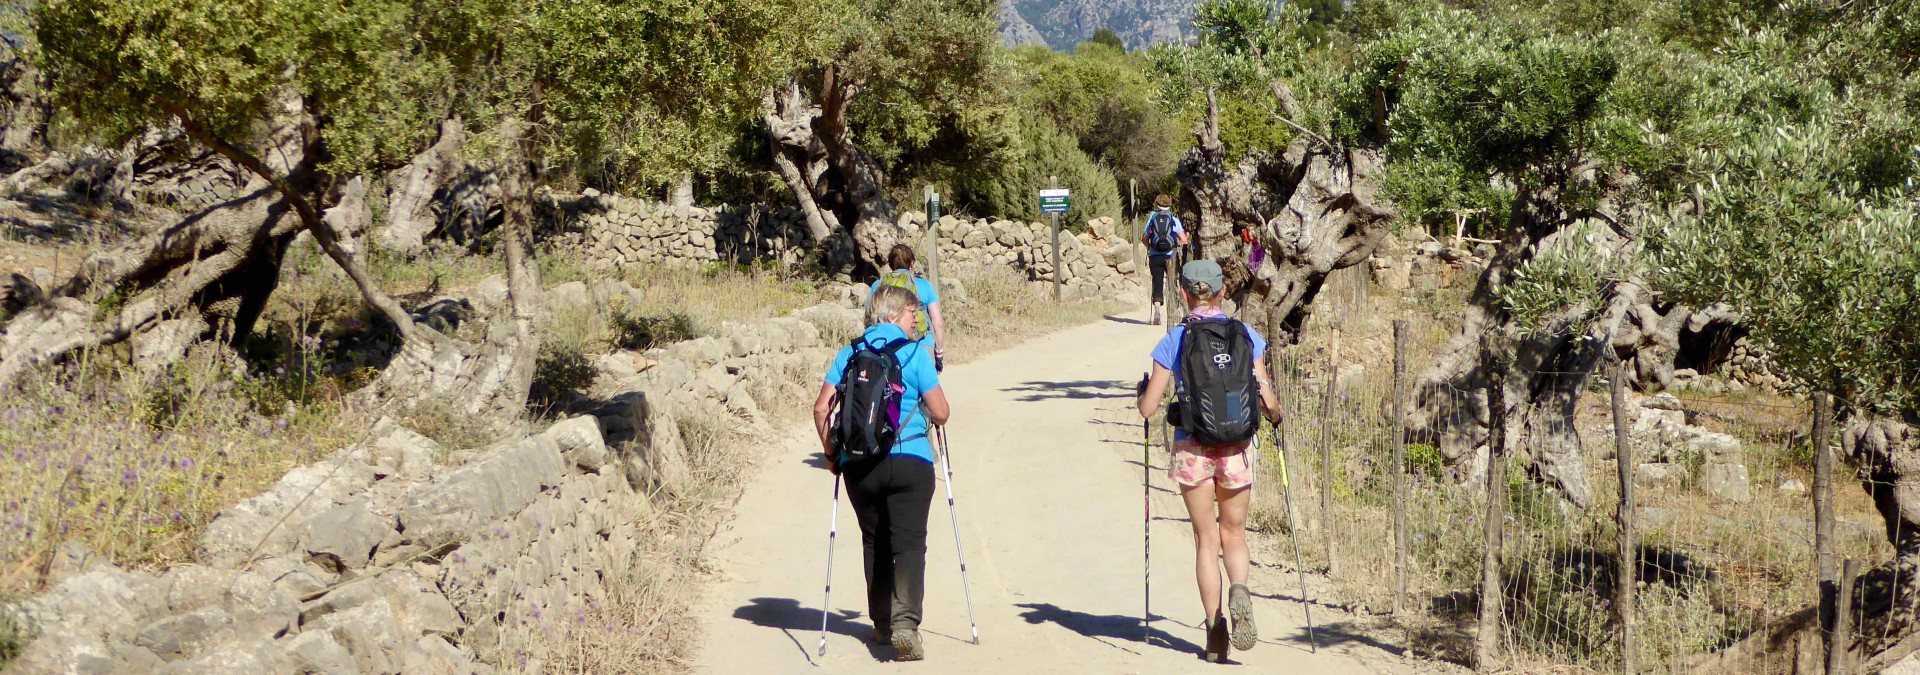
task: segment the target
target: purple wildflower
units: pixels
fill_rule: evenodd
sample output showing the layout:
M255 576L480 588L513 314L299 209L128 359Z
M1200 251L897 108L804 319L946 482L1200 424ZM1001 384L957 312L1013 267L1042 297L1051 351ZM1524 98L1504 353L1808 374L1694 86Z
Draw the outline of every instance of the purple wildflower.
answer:
M123 472L121 479L122 486L132 486L138 482L138 473L135 469L129 468Z

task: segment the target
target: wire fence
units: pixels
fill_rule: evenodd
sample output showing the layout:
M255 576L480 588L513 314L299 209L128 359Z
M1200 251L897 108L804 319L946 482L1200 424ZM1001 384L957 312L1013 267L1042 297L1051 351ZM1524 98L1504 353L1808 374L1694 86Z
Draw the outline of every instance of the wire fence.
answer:
M1357 282L1334 279L1321 299L1326 314L1298 345L1275 352L1274 365L1287 411L1288 455L1307 497L1296 499L1309 569L1324 571L1337 591L1332 601L1358 612L1395 615L1417 654L1490 668L1530 672L1810 672L1807 661L1826 662L1817 631L1790 631L1817 621L1823 581L1841 572L1819 561L1814 499L1817 489L1813 402L1758 394L1622 393L1616 406L1605 361L1589 372L1447 342L1455 327L1444 317L1393 324L1351 309L1368 303L1363 275ZM1894 556L1883 522L1853 469L1836 464L1825 494L1832 506L1831 558L1876 567ZM1470 377L1421 383L1422 375L1442 359L1497 359ZM1801 643L1778 645L1775 636L1791 634ZM1828 452L1837 453L1837 435L1827 432Z

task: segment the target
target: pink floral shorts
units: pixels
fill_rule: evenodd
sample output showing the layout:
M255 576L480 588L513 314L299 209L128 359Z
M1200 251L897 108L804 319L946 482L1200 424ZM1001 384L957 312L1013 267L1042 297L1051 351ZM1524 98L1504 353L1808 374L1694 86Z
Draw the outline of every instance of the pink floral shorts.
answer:
M1219 446L1203 446L1191 439L1175 441L1168 472L1169 477L1178 484L1188 487L1199 487L1211 479L1218 487L1234 490L1250 487L1255 479L1252 461L1254 449L1252 440L1239 443Z

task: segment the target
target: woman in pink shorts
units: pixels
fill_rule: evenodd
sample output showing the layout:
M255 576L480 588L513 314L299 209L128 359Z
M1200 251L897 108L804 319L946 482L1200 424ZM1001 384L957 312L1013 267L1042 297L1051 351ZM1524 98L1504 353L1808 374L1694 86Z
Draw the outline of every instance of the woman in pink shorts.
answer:
M1254 478L1255 444L1252 440L1222 446L1203 446L1177 428L1167 473L1180 487L1194 533L1196 552L1196 575L1206 619L1208 661L1224 661L1230 634L1222 613L1220 562L1224 554L1227 579L1231 582L1227 604L1233 619L1231 643L1243 651L1257 644L1248 579L1250 563L1245 531ZM1181 287L1192 310L1185 323L1172 329L1153 350L1153 369L1137 405L1144 418L1154 415L1170 382L1180 382L1180 349L1189 321L1224 318L1222 271L1216 262L1203 260L1189 262L1181 269ZM1279 419L1279 403L1261 360L1268 343L1249 325L1245 330L1253 346L1252 376L1258 385L1262 413L1270 420Z

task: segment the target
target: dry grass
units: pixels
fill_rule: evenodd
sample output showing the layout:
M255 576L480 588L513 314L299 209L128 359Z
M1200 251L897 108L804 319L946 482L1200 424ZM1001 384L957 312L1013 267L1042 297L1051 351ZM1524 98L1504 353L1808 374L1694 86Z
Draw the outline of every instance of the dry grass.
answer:
M967 362L985 354L1058 329L1099 320L1106 315L1127 308L1122 305L1105 301L1052 302L1048 285L1027 282L1024 274L1009 269L969 272L958 276L967 293L967 302L941 303L951 345L945 348L952 363Z
M1811 412L1805 403L1751 393L1707 398L1681 392L1692 423L1739 438L1741 462L1749 468L1752 499L1740 505L1712 495L1690 478L1668 487L1637 489L1638 549L1644 571L1637 609L1644 669L1682 668L1690 657L1723 647L1767 622L1809 605L1818 597L1812 577L1811 499L1776 487L1789 477L1811 485L1803 437ZM1351 283L1335 283L1301 346L1287 350L1279 376L1291 415L1292 445L1308 469L1306 558L1309 569L1328 570L1341 602L1376 613L1390 611L1395 577L1388 407L1392 389L1391 319L1408 318L1412 325L1408 374L1416 378L1453 332L1457 306L1441 293L1387 294ZM1576 418L1595 506L1583 510L1561 501L1528 477L1526 457L1510 458L1502 581L1508 623L1502 635L1502 659L1525 672L1588 672L1614 669L1618 656L1610 602L1619 540L1612 513L1619 495L1610 412L1603 386L1586 393ZM1430 467L1409 477L1409 610L1400 622L1420 654L1462 662L1470 656L1485 542L1483 488L1436 478ZM1836 556L1881 561L1891 555L1872 504L1850 480L1836 477ZM1336 338L1341 346L1339 362L1349 368L1329 417L1322 409L1327 357ZM1284 523L1277 499L1256 500L1254 522ZM1409 464L1419 467L1430 447L1408 444ZM1332 491L1333 512L1320 513L1320 489ZM1284 386L1311 377L1311 388ZM1330 466L1320 459L1330 449Z
M744 435L694 417L680 423L694 473L677 496L656 495L652 510L639 516L639 547L628 560L610 561L608 568L628 572L603 579L606 601L573 603L525 622L507 625L497 650L502 665L512 670L531 670L537 661L543 671L574 673L654 673L685 669L697 636L696 622L690 611L698 599L702 576L706 571L704 547L728 513L716 505L732 501L740 491L739 470L752 446Z
M0 536L0 594L31 594L44 588L43 570L60 544L73 539L108 559L124 565L160 567L190 559L198 530L223 508L266 488L294 466L315 461L345 443L364 418L344 405L333 382L300 373L234 374L213 350L204 349L150 382L133 376L105 358L78 362L32 379L19 391L0 393L0 492L6 495L0 514L7 526Z

